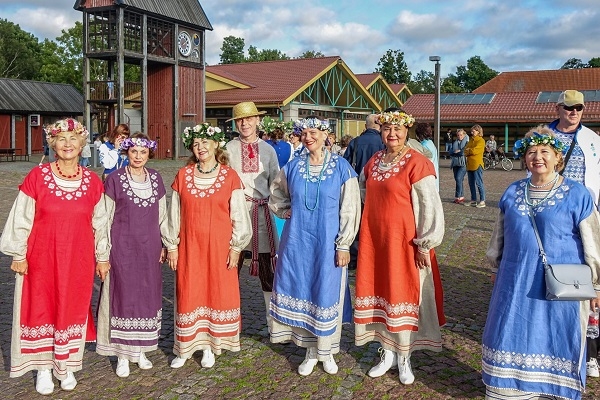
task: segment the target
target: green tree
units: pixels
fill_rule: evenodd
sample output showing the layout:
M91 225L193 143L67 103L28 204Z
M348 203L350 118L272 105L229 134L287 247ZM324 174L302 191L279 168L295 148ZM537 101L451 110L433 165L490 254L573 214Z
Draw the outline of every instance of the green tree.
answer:
M449 76L443 79L440 88L440 92L443 93L463 93L464 89L456 84L455 78L456 77L451 74Z
M245 44L244 39L232 36L224 37L223 43L221 49L220 60L220 64L230 64L241 63L245 61L244 52L244 48Z
M24 31L17 25L5 19L0 19L0 77L7 78L30 79L35 79L37 72L41 65L40 56L40 45L37 38L30 33Z
M471 92L475 89L497 76L498 72L490 68L483 62L479 56L473 56L467 60L467 66L458 66L457 69L456 74L449 74L444 83L446 83L448 89L453 88L460 88L460 92Z
M594 57L588 61L588 67L591 68L600 68L600 57Z
M408 85L410 91L414 94L435 93L435 76L433 72L424 70L422 70L415 75L413 79Z
M389 49L380 59L375 70L377 72L381 74L388 83L397 84L403 83L407 84L411 82L411 73L408 69L406 62L404 60L404 52L397 50L393 50Z
M306 58L318 58L325 57L325 56L322 52L318 51L307 50L298 57L299 59Z
M248 53L248 57L244 60L247 62L256 62L267 61L282 60L286 60L291 59L287 55L278 50L274 49L269 49L259 50L254 46L249 46Z
M586 68L588 64L583 63L581 59L573 58L571 58L565 62L561 67L561 69L577 69Z
M43 64L39 72L39 79L45 81L70 84L81 90L83 85L83 25L78 20L73 27L66 30L61 30L61 36L57 37L55 41L45 40L42 44ZM92 76L98 74L92 72Z

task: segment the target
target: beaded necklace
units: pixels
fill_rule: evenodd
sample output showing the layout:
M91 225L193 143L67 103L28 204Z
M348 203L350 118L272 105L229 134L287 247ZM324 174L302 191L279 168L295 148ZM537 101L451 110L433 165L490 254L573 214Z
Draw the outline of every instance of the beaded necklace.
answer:
M80 165L77 165L77 169L74 175L64 175L62 172L58 163L58 161L56 161L55 164L56 169L58 173L61 177L66 178L68 179L77 177L79 174L81 169Z
M536 206L541 204L546 201L549 197L555 190L558 185L558 179L554 179L556 180L553 180L553 185L551 189L547 191L546 195L540 200L536 202L530 200L529 195L529 187L526 188L525 193L525 202L530 206ZM530 177L528 180L528 185L530 182Z
M325 152L323 163L321 170L318 176L317 189L317 193L315 203L313 207L309 207L307 197L308 188L308 184L310 176L310 164L309 157L307 154L307 173L305 183L305 206L308 210L313 211L317 208L319 200L320 194L320 187L323 175L326 167L328 163L328 152Z
M130 180L136 182L133 177L135 175L133 174L132 173L131 168L130 166L126 166L126 170ZM147 176L147 171L143 166L144 180L141 182L146 182ZM139 175L141 175L140 173ZM138 176L137 174L136 176Z
M198 162L197 165L197 170L202 174L209 174L216 170L219 164L217 161L214 166L209 170L208 171L204 171L200 168L200 164Z
M399 151L399 152L389 163L385 163L383 160L387 154L387 150L386 153L380 158L379 162L379 166L382 168L386 169L390 167L396 163L402 154L403 150L405 149L406 145L404 145Z
M559 176L559 174L555 173L555 177L553 179L546 183L541 185L536 185L532 184L530 178L528 181L528 185L534 188L542 188L547 186L552 185L558 180Z

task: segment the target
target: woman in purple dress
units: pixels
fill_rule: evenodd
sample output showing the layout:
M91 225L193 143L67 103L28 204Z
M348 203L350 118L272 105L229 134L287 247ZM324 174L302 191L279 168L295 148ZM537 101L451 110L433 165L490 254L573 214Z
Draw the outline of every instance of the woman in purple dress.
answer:
M98 334L96 352L101 355L118 357L116 373L119 377L127 377L129 373L129 361L137 363L141 369L151 369L153 364L146 358L145 353L156 349L161 327L162 305L162 279L160 262L164 259L161 240L167 233L166 191L161 176L154 170L145 167L146 162L153 157L157 144L140 131L121 143L121 151L127 155L130 164L107 176L105 183L105 203L109 218L111 249L110 258L111 268L102 285L98 314Z

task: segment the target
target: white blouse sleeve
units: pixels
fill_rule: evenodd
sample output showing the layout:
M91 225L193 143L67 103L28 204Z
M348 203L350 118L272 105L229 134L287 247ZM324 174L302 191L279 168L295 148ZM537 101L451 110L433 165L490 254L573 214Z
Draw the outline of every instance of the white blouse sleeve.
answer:
M21 261L25 260L27 252L27 241L32 229L35 213L35 200L21 191L19 191L17 197L14 202L5 225L0 241L0 251L5 254L13 257L13 261Z
M105 143L99 147L99 157L100 161L104 168L109 169L113 168L117 165L119 154L117 150L113 149L109 149L107 145Z
M365 203L366 197L366 177L364 173L364 167L360 174L358 181L360 193L360 197L363 204Z
M238 252L240 252L249 244L252 237L252 230L250 216L247 210L245 195L243 189L237 189L232 192L232 196L230 200L230 216L233 227L232 238L230 244L230 248Z
M92 226L94 231L96 260L99 262L104 262L109 261L110 249L111 249L110 234L110 229L112 225L112 221L114 216L114 202L110 197L103 195L95 206L92 215Z
M600 291L600 239L600 215L597 211L593 211L591 215L579 224L579 229L582 241L586 264L589 265L592 271L592 281L596 291Z
M179 240L180 226L180 198L177 191L173 191L172 194L170 206L168 212L168 227L166 231L166 237L163 237L163 241L166 246L168 251L174 250L178 247L180 239ZM161 227L161 235L164 233Z
M169 237L169 217L166 199L166 195L165 195L159 199L159 226L161 235L161 239L164 246L167 247L167 241Z
M504 240L504 214L500 211L498 215L488 246L486 253L486 257L491 266L493 273L497 273L502 257L503 252Z
M340 250L349 251L350 247L354 240L359 228L361 213L360 192L358 179L355 177L347 180L341 188L340 205L340 226L338 234L335 241L336 245L336 250Z
M281 169L271 184L270 188L269 207L272 212L280 218L284 219L284 215L291 207L291 200L287 183L287 178L283 169Z
M413 210L416 227L416 238L412 240L418 247L420 252L424 253L441 244L445 232L443 207L441 201L436 185L436 178L432 175L428 175L412 185L411 192L411 196L413 204Z

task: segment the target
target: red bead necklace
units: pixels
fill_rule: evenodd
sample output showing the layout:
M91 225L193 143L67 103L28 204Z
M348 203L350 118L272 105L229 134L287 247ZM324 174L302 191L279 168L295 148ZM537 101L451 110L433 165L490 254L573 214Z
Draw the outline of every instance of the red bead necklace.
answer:
M55 162L55 166L59 175L64 178L71 179L69 178L74 178L78 176L81 168L80 165L77 165L77 170L75 174L73 175L64 175L61 170L57 161Z

